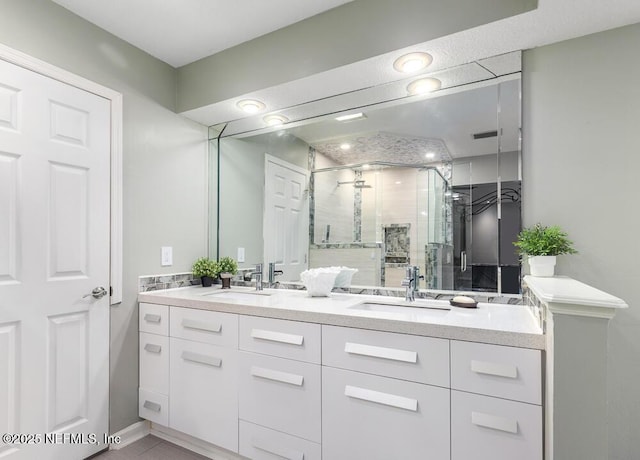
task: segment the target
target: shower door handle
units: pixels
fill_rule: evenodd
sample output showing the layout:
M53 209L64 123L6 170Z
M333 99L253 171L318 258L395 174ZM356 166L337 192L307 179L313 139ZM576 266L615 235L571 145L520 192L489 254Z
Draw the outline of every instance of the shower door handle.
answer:
M466 251L461 251L460 255L461 261L461 272L466 272L467 268L467 256Z

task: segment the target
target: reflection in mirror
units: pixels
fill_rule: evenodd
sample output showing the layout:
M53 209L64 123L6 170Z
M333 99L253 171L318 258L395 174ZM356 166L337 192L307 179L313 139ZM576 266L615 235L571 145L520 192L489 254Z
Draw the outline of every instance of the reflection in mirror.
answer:
M483 83L390 104L372 105L358 111L364 115L340 122L335 114L282 129L219 138L216 146L219 172L219 255L236 257L238 248L243 248L247 259L239 265L248 268L259 262L275 262L284 273L278 281L298 281L300 272L309 267L344 265L358 269L351 284L362 286L400 287L406 265L417 265L421 273L420 288L443 290L519 293L520 268L512 244L520 227L520 74Z

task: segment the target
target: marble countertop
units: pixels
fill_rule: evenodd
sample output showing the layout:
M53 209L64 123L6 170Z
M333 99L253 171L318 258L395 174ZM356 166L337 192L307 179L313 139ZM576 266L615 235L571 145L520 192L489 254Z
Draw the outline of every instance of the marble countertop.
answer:
M544 349L545 337L528 307L520 305L511 305L488 303L479 303L477 309L467 309L450 306L448 301L419 299L409 304L395 297L331 293L329 297L309 297L306 291L275 289L268 289L258 292L251 288L234 287L224 291L217 286L206 288L195 286L189 287L139 293L138 300L142 302L274 318L409 334L537 349Z

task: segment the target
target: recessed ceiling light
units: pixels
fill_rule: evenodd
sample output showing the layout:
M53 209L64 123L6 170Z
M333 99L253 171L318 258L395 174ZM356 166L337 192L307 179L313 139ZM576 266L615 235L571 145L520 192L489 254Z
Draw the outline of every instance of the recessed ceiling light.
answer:
M396 186L397 185L401 185L403 183L400 181L395 181Z
M424 79L419 79L412 82L407 86L407 90L410 95L417 95L426 94L437 90L441 88L441 81L435 78L422 78Z
M433 59L432 56L427 53L421 52L414 52L402 56L397 59L396 60L393 65L394 69L400 72L409 73L423 69L430 65Z
M341 116L334 118L338 121L347 121L354 120L362 118L366 118L366 116L362 112L356 113Z
M430 152L426 153L425 157L428 159L434 159L435 157L435 153L433 152Z
M273 115L268 115L262 118L269 126L276 126L281 125L289 121L289 120L286 116L277 114L271 114Z
M369 169L370 167L370 165L368 164L364 164L362 167L362 169Z
M256 113L266 108L265 104L259 101L255 100L247 99L243 99L245 100L240 100L236 105L245 112L251 114Z
M344 150L349 150L351 147L352 146L348 143L342 143L340 146L341 149Z

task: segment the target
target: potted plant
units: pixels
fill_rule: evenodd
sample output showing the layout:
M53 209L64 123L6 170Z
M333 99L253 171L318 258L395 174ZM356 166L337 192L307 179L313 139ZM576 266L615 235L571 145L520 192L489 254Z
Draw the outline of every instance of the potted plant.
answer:
M201 257L195 261L192 267L192 270L194 277L200 277L203 287L209 287L212 285L214 278L216 278L220 272L218 264L216 261L205 257Z
M232 277L237 273L238 267L237 262L232 258L227 256L221 258L218 262L219 273L222 280L222 289L230 288L230 282Z
M543 226L539 223L532 227L523 229L519 234L517 241L513 244L518 248L518 252L522 257L527 256L532 276L543 277L547 277L554 276L554 270L557 255L577 253L568 237L567 233L562 231L559 226Z

